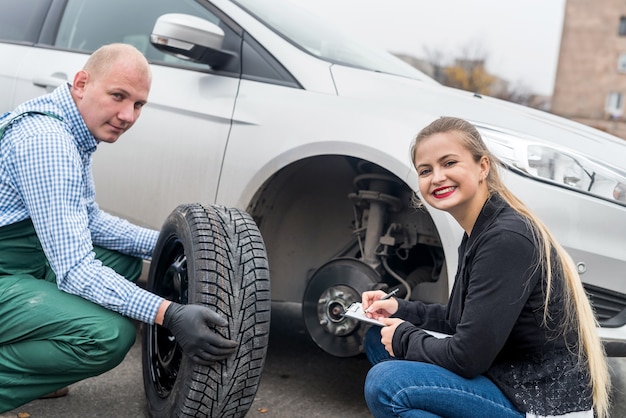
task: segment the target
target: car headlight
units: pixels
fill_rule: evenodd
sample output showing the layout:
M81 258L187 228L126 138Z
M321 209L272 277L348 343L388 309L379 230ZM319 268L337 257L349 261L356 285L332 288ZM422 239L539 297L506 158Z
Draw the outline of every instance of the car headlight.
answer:
M597 161L569 149L516 137L512 135L496 131L489 130L482 133L490 149L506 164L515 169L521 170L531 176L562 186L575 190L585 192L602 198L616 201L622 204L626 203L626 172L622 170Z
M550 180L576 189L585 191L600 197L610 198L626 203L626 177L617 171L583 156L577 155L565 150L535 144L526 146L526 159L514 163L517 167L535 176Z

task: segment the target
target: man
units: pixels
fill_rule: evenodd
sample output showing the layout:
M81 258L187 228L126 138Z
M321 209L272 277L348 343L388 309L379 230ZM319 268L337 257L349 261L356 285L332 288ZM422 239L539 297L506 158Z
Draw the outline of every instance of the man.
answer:
M128 318L168 327L189 357L203 365L224 358L234 351L237 343L223 338L211 330L211 326L225 326L227 321L205 306L176 304L144 290L133 283L141 274L142 258L150 258L159 232L136 226L101 211L96 203L90 158L100 142L113 143L135 123L147 101L151 82L149 64L139 51L129 45L111 44L94 51L82 70L77 72L71 85L64 84L51 93L22 104L10 114L0 118L0 128L13 118L0 139L0 321L0 413L65 387L72 383L110 370L121 362L135 340L135 327Z

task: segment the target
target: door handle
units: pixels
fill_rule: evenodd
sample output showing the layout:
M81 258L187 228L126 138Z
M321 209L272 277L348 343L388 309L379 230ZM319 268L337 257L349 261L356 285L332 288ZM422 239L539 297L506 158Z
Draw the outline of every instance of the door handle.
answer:
M36 86L45 88L49 92L53 90L60 85L67 81L67 75L63 73L55 73L50 76L41 76L33 78L33 84Z

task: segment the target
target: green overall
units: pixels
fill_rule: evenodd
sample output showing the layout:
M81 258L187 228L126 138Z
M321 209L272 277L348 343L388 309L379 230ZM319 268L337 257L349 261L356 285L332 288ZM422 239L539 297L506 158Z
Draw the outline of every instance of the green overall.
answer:
M56 278L47 261L31 221L26 220L0 228L0 413L11 410L25 403L80 380L98 375L111 369L121 362L134 342L136 333L134 325L130 319L77 296L60 291L56 285ZM141 273L142 263L141 259L97 247L93 249L100 261L131 281L136 281Z

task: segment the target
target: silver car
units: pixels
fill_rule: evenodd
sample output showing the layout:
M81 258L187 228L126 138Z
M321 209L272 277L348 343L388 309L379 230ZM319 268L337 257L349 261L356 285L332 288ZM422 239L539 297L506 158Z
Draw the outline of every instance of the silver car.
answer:
M153 83L150 100L136 126L114 146L103 144L94 159L99 203L105 210L158 230L167 216L180 203L219 204L242 209L252 215L263 235L268 254L273 302L301 304L306 327L313 340L328 353L346 357L361 353L362 324L341 314L366 289L398 287L406 298L445 303L453 282L462 230L446 213L414 207L417 179L408 153L411 140L422 127L441 115L459 116L473 122L505 165L504 175L507 185L539 215L574 258L602 326L599 331L613 355L622 353L626 330L626 141L547 113L463 91L447 88L392 56L355 40L285 0L111 0L104 2L81 0L54 0L44 1L4 0L0 20L0 112L67 82L96 48L110 42L127 42L139 48L152 63Z

